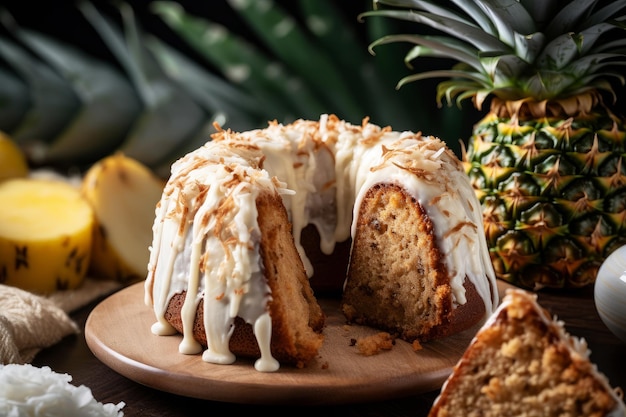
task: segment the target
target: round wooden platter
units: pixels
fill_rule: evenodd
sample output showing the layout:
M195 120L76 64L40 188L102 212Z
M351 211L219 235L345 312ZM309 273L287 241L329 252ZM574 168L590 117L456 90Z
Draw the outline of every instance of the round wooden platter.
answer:
M477 331L478 326L448 338L423 344L422 349L416 351L406 342L397 340L392 349L370 356L361 355L353 344L353 340L379 332L372 328L354 325L346 325L337 300L320 300L326 314L325 342L316 360L303 369L285 366L273 373L261 373L254 369L252 360L238 359L233 365L219 365L203 362L200 355L185 355L178 352L181 336L155 336L150 329L155 320L153 311L144 304L144 283L137 283L113 294L96 306L88 318L85 329L86 342L95 356L105 364L125 377L152 388L184 396L217 401L254 404L336 404L386 400L439 389Z

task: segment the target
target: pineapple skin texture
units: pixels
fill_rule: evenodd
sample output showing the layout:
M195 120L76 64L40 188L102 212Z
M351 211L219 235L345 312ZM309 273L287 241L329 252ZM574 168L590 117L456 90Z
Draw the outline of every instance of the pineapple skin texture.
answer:
M541 118L520 121L499 117L492 111L476 124L467 148L462 157L464 165L483 208L484 227L492 261L498 278L524 288L535 290L543 288L580 288L594 283L600 266L610 253L626 243L626 121L596 108L597 113L593 112L573 118Z
M16 287L35 293L45 295L61 290L69 290L77 288L83 283L90 262L92 238L91 232L94 222L93 212L74 187L63 182L23 178L6 180L0 184L0 199L5 203L0 210L0 283Z

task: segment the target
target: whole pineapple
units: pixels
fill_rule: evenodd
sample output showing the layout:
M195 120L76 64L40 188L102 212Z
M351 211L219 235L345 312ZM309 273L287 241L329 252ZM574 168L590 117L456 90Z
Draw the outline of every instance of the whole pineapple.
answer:
M449 104L470 99L478 110L490 99L490 111L476 125L461 156L483 207L485 231L493 263L499 278L528 289L580 287L593 283L600 265L612 251L626 242L626 121L614 108L616 87L624 84L626 57L626 1L571 0L454 0L448 1L374 0L374 11L363 13L362 17L382 16L415 22L430 29L426 34L394 34L377 40L370 47L392 42L415 43L404 59L408 63L421 56L451 59L459 62L450 69L417 72L399 81L399 85L428 78L446 78L437 86L437 103L445 98Z

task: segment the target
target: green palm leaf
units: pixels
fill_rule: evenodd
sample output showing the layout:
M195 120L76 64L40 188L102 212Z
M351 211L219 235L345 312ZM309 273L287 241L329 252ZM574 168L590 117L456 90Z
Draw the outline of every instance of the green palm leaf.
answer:
M265 2L243 2L231 1L230 3L247 22L259 38L275 55L282 62L300 76L307 85L324 97L325 101L331 105L324 110L335 113L341 117L358 123L366 112L359 104L346 86L346 82L342 79L341 74L325 51L309 38L306 33L299 28L294 18L287 13L277 4L267 7ZM315 56L315 65L311 65L311 56Z
M154 165L165 159L184 141L193 136L205 121L206 115L181 87L165 75L145 46L131 10L126 4L120 4L120 9L125 23L127 39L89 3L81 3L81 10L111 49L124 67L138 92L143 104L143 111L134 123L124 142L119 149L128 156L140 160L149 165Z
M33 31L18 29L15 33L23 42L35 51L72 85L73 89L80 101L80 106L73 118L68 122L45 151L44 161L48 164L66 163L70 161L79 162L87 162L114 151L140 111L140 104L134 91L127 79L122 77L115 69L106 63L88 56L84 53Z
M0 67L0 131L9 132L13 130L24 116L29 107L30 103L28 99L29 95L28 88L25 83L11 72Z
M257 97L263 97L265 107L273 109L274 114L286 115L287 120L300 116L309 117L325 112L325 107L302 80L287 69L283 63L262 52L251 43L232 33L223 26L205 19L187 14L178 3L159 1L152 4L153 10L185 41L209 62L217 67L227 79L237 86Z
M56 136L73 117L80 105L79 101L71 87L66 81L50 68L39 61L27 51L15 42L0 38L0 55L24 81L28 88L30 105L25 114L16 126L8 132L16 141L26 147L31 155L37 159L48 142Z
M370 116L373 122L390 124L398 128L413 128L406 122L415 117L415 112L392 87L396 79L388 76L378 65L379 61L369 54L354 29L354 22L346 21L333 1L305 0L299 0L301 13L311 34L319 46L333 61L338 68L338 72L344 74L343 81L350 94L360 103L368 103L360 117L366 115Z

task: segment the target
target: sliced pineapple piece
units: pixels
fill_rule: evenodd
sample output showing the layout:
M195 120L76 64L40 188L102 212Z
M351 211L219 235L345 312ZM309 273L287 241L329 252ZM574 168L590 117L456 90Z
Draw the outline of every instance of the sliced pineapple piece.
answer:
M26 177L29 172L29 167L25 155L15 142L7 135L1 132L0 133L0 181L11 178Z
M96 277L129 283L144 278L147 272L147 265L149 258L149 248L152 238L152 225L154 220L156 204L160 199L164 184L150 169L136 160L119 153L100 160L87 171L83 179L81 189L84 197L93 207L96 217L96 225L94 231L90 272Z
M15 286L35 293L48 294L57 290L74 289L82 284L90 262L94 213L77 188L62 181L30 178L13 178L0 182L0 273L0 283Z

